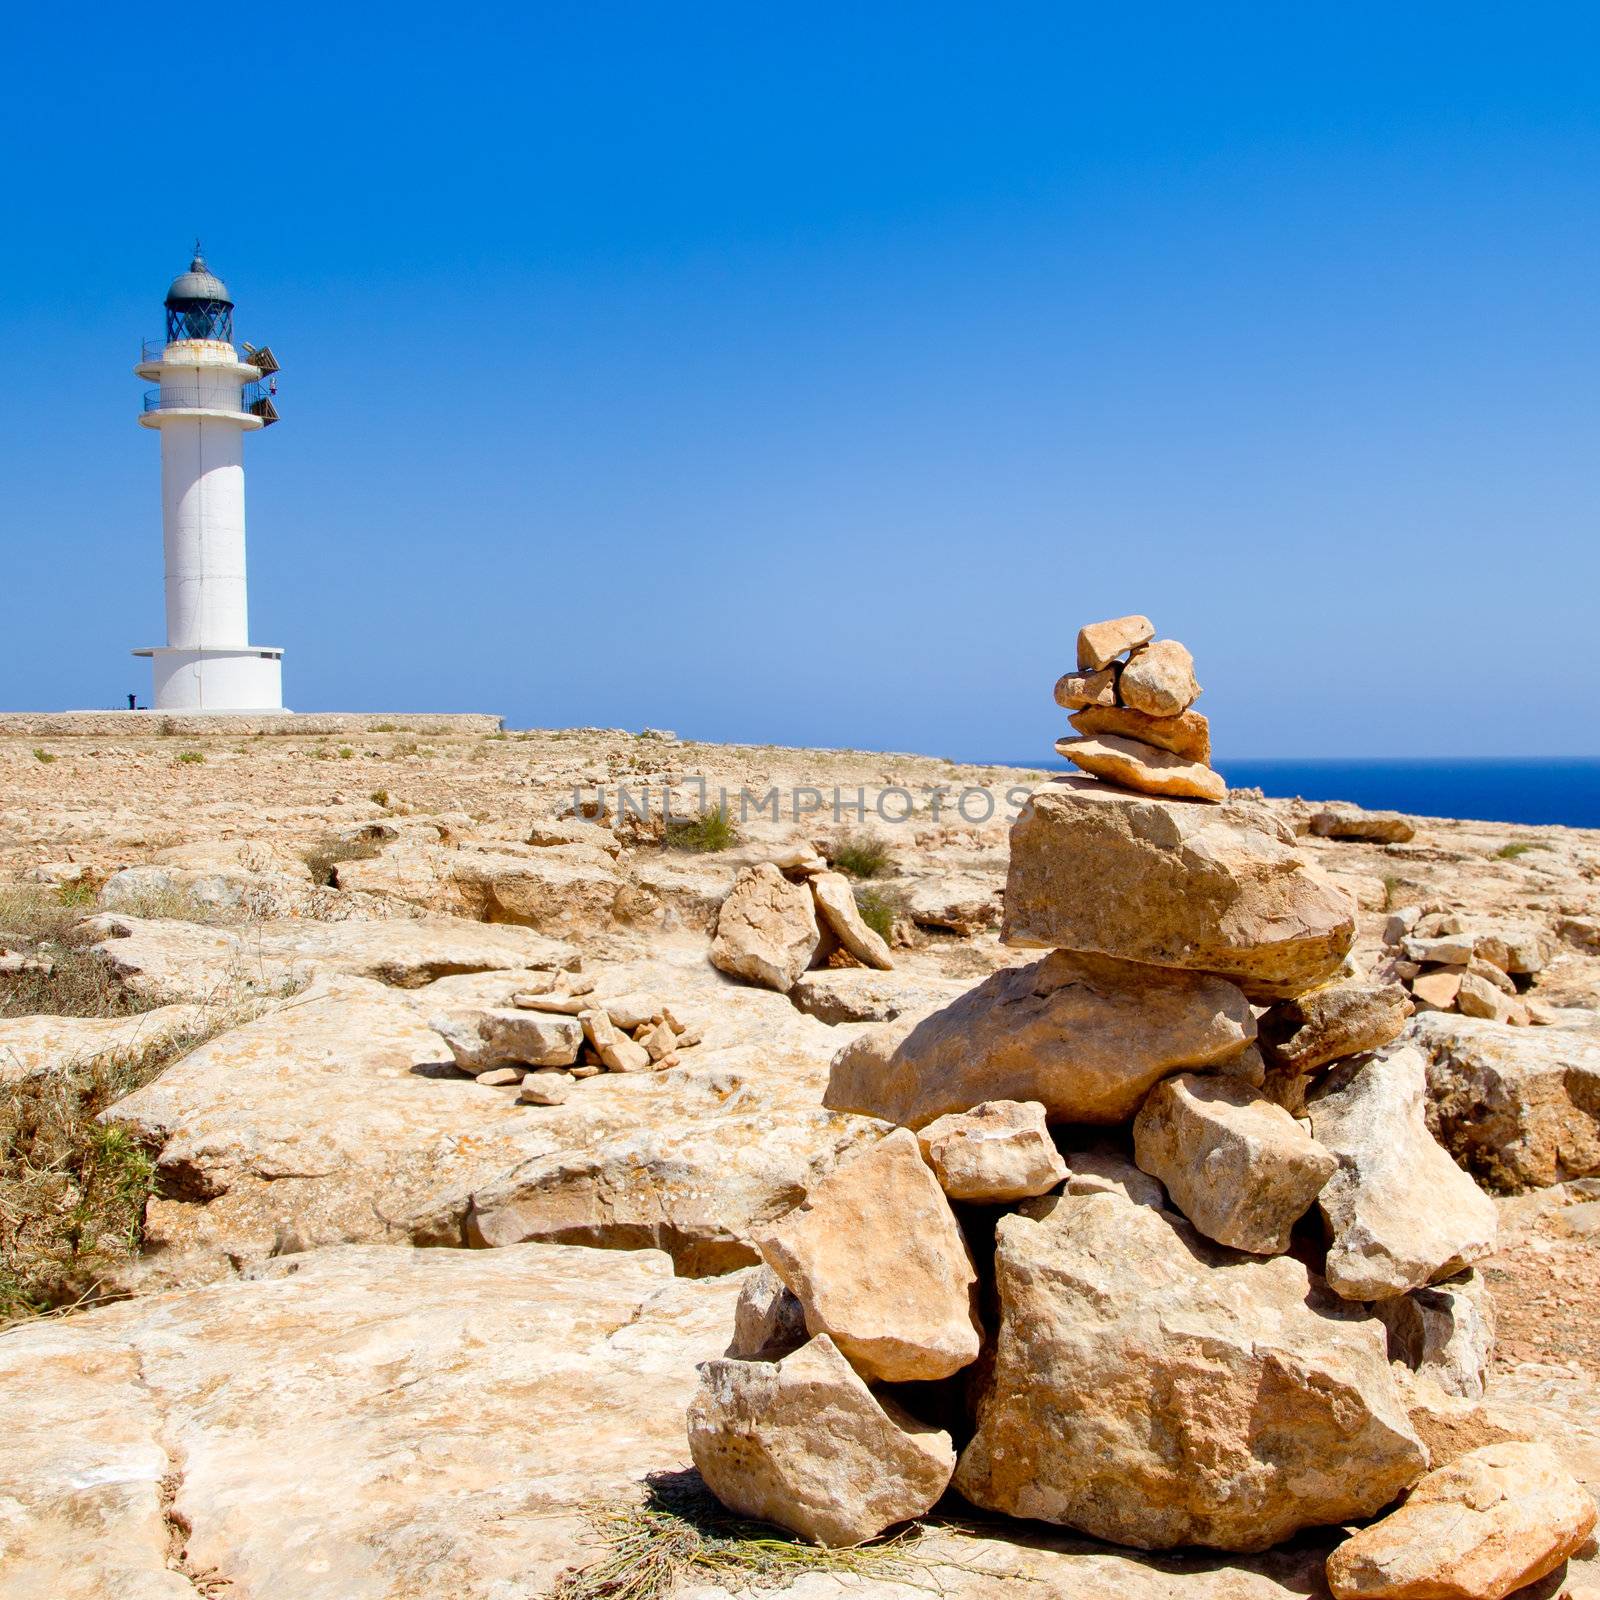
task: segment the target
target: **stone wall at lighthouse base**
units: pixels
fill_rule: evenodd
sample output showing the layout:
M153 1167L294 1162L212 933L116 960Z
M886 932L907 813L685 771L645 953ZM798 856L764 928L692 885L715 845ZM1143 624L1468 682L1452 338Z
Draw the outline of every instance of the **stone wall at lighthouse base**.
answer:
M41 737L144 737L154 733L182 737L266 735L292 735L314 737L348 737L377 732L396 732L435 737L484 735L503 731L504 719L498 715L470 713L337 713L165 712L157 710L80 710L52 712L0 712L0 736Z

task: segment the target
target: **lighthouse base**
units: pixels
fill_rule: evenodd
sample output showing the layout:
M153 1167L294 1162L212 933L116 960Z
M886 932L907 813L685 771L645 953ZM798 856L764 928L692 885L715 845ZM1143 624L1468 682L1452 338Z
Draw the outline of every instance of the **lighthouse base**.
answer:
M132 654L153 658L153 709L161 711L244 712L282 712L281 649L265 647L193 649L159 648L135 650Z

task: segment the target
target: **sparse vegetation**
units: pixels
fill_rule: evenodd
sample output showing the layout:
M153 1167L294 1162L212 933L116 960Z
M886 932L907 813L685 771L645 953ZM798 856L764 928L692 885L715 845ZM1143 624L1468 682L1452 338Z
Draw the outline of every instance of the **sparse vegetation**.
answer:
M1388 911L1393 910L1402 900L1405 887L1405 880L1397 875L1385 874L1382 879L1385 891L1383 910Z
M1513 860L1533 850L1550 850L1554 847L1545 841L1517 841L1505 845L1495 852L1496 859Z
M890 940L894 924L903 914L903 905L898 896L874 888L856 888L855 893L857 908L864 922L886 942Z
M883 875L892 866L892 857L887 842L877 835L869 833L857 833L846 836L831 852L831 862L836 869L858 879L870 879Z
M126 1128L99 1123L99 1114L222 1028L226 1021L220 1013L215 1021L174 1036L166 1035L81 1063L0 1086L0 1323L100 1296L103 1274L140 1248L146 1202L154 1190L155 1164Z
M931 1567L957 1565L944 1561L917 1561L914 1553L922 1532L913 1527L882 1541L842 1549L810 1545L774 1526L737 1518L720 1506L695 1473L654 1474L643 1505L594 1508L590 1520L609 1549L590 1565L561 1573L551 1592L551 1600L666 1600L686 1582L732 1592L786 1586L810 1573L913 1583Z
M7 943L31 962L20 971L0 975L0 1018L40 1015L87 1017L129 1016L150 1009L154 1002L129 994L120 983L109 963L90 948L97 936L79 928L85 908L93 902L93 891L80 883L57 888L13 884L0 889L0 928L7 934Z
M197 750L186 750L181 752L176 756L175 761L180 764L197 764L204 763L206 759L204 752Z
M57 758L54 754L41 748L34 748L32 752L35 759L41 763L48 764L54 762Z
M382 722L371 725L369 731L375 733L392 733L398 731L397 725L391 722Z
M377 840L357 836L347 837L327 837L301 852L301 856L311 873L314 882L320 886L331 887L335 882L337 865L344 861L370 859L380 854L380 846Z
M739 842L740 835L725 806L720 806L693 819L669 823L663 833L664 848L695 853L713 853L728 849Z
M368 798L374 804L383 808L388 808L390 804L390 798L389 791L385 788L379 788L370 792Z
M339 747L337 753L340 760L348 760L353 758L355 753L352 747L347 745Z

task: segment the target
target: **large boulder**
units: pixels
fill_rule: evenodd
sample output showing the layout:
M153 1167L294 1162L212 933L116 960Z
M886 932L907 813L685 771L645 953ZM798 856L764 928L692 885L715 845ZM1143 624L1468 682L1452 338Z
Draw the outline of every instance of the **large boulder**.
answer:
M1347 804L1324 807L1313 814L1309 822L1309 831L1315 836L1327 839L1376 843L1403 843L1411 840L1415 833L1414 824L1401 814L1390 811L1370 811Z
M1223 979L1059 951L1032 965L1000 971L937 1012L902 1016L851 1041L834 1059L824 1105L884 1118L914 1128L988 1100L1039 1101L1052 1121L1118 1124L1132 1116L1153 1084L1174 1071L1220 1066L1241 1055L1255 1034L1252 1009L1239 989Z
M1441 1142L1459 1162L1494 1189L1514 1191L1600 1174L1600 1027L1510 1028L1495 1022L1436 1013L1416 1019L1414 1039L1428 1060L1429 1121Z
M1424 1110L1426 1083L1423 1059L1415 1049L1405 1045L1386 1055L1359 1059L1335 1070L1307 1096L1313 1136L1339 1158L1339 1169L1317 1197L1330 1240L1325 1269L1328 1284L1347 1299L1377 1301L1450 1276L1493 1251L1497 1235L1496 1207L1428 1132Z
M826 1334L777 1362L716 1359L701 1365L699 1389L688 1411L688 1440L693 1459L704 1481L723 1504L740 1515L786 1527L810 1542L827 1546L853 1546L930 1509L947 1487L956 1461L950 1435L917 1421L887 1397L875 1396Z
M1164 1080L1150 1092L1134 1123L1134 1147L1139 1168L1162 1181L1176 1206L1201 1233L1220 1243L1255 1254L1276 1255L1289 1249L1291 1230L1338 1167L1337 1157L1315 1141L1289 1113L1236 1080L1183 1073Z
M1193 1544L1243 1551L1263 1550L1301 1529L1374 1514L1423 1472L1426 1454L1407 1421L1387 1360L1382 1327L1315 1288L1306 1267L1288 1255L1262 1260L1217 1248L1170 1213L1103 1192L1031 1200L999 1223L994 1266L1001 1321L994 1356L978 1389L976 1434L960 1456L955 1487L989 1510L1061 1524L1102 1539L1151 1550Z
M1398 1510L1347 1539L1327 1559L1327 1579L1336 1600L1499 1600L1553 1572L1584 1544L1597 1519L1594 1501L1545 1445L1521 1441L1492 1444L1469 1452L1421 1478Z
M801 1302L811 1334L828 1334L863 1375L878 1382L945 1378L977 1359L981 1334L974 1311L976 1271L959 1226L912 1133L898 1130L839 1168L808 1193L801 1205L778 1223L757 1232L756 1241L765 1260Z
M786 994L816 955L821 941L812 895L807 885L791 883L776 865L769 862L752 866L740 874L719 913L710 959L720 970Z
M1355 937L1355 907L1349 896L1298 856L1287 828L1263 805L1237 800L1213 807L1136 795L1087 778L1066 778L1036 789L1013 826L1002 939L1015 946L1087 951L1152 965L1228 976L1257 1002L1290 997L1333 976Z

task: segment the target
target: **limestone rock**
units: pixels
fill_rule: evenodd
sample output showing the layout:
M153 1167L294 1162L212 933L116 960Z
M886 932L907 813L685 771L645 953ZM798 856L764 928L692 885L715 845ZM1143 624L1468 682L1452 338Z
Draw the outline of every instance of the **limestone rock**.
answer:
M1425 1374L1449 1394L1471 1399L1482 1398L1495 1342L1495 1310L1488 1286L1477 1271L1469 1271L1444 1282L1376 1302L1373 1310L1389 1331L1390 1357L1404 1361L1411 1370Z
M0 1085L40 1075L58 1073L98 1063L133 1061L155 1051L175 1051L203 1035L213 1021L223 1020L218 1014L202 1006L172 1004L129 1016L100 1018L41 1015L0 1018Z
M1068 1170L1048 1132L1044 1107L1040 1103L999 1100L976 1104L970 1111L946 1115L923 1127L918 1134L919 1146L945 1193L953 1200L997 1204L1044 1194L1067 1178Z
M1134 1147L1139 1168L1162 1181L1175 1205L1201 1233L1220 1243L1255 1254L1276 1255L1289 1249L1291 1230L1338 1167L1338 1159L1309 1136L1289 1113L1229 1078L1180 1074L1160 1082L1149 1094L1134 1123Z
M1493 1251L1497 1233L1495 1205L1434 1140L1425 1121L1426 1076L1423 1058L1415 1048L1404 1045L1388 1055L1361 1059L1333 1071L1307 1098L1313 1136L1339 1158L1340 1167L1318 1197L1330 1241L1325 1272L1330 1288L1349 1299L1375 1301L1448 1277Z
M548 1594L562 1571L597 1556L584 1512L595 1497L626 1504L648 1473L688 1468L682 1417L695 1392L695 1363L719 1353L740 1279L676 1280L665 1255L530 1245L498 1252L347 1247L284 1256L245 1278L13 1327L0 1342L0 1384L10 1398L0 1449L0 1588L10 1600L194 1600L203 1593L303 1600L485 1600Z
M898 1129L821 1181L785 1219L755 1235L763 1257L801 1302L812 1335L828 1334L864 1377L889 1382L947 1377L973 1361L978 1353L980 1335L973 1308L976 1274L961 1231L931 1169L924 1163L914 1134Z
M824 1334L776 1363L710 1360L700 1368L700 1386L688 1414L688 1442L696 1466L710 1490L734 1513L788 1528L810 1542L828 1546L852 1546L929 1510L947 1488L956 1459L949 1435L918 1422L888 1399L874 1396L831 1340Z
M1078 733L1091 737L1112 735L1134 740L1169 752L1191 762L1209 766L1211 753L1208 718L1191 709L1175 717L1153 717L1129 707L1090 706L1075 712L1067 719Z
M821 941L810 889L789 882L775 864L761 863L742 872L721 908L711 952L711 962L723 971L786 993L814 958Z
M1530 1014L1525 1004L1514 994L1508 995L1501 988L1469 970L1461 976L1456 1002L1457 1008L1463 1015L1482 1018L1506 1025L1528 1026Z
M605 1010L594 1008L582 1012L579 1018L582 1032L609 1071L621 1073L643 1072L650 1069L650 1057L645 1049L615 1026Z
M1091 738L1061 739L1056 742L1056 752L1093 776L1148 794L1179 798L1193 798L1219 803L1227 798L1226 780L1208 767L1126 737L1107 734Z
M1411 990L1418 1009L1449 1012L1458 1000L1464 972L1458 971L1442 970L1420 974L1412 981Z
M850 1152L881 1136L883 1124L820 1109L837 1034L768 990L732 986L706 964L701 947L689 946L607 972L617 986L670 993L705 1013L704 1039L673 1072L603 1073L558 1107L535 1110L460 1076L441 1037L426 1025L435 1012L485 1003L469 987L516 987L518 973L440 979L449 992L400 990L349 978L328 979L193 1051L106 1113L156 1154L160 1193L146 1209L146 1253L137 1264L152 1286L199 1281L269 1257L286 1229L317 1243L507 1246L526 1241L668 1251L683 1274L722 1273L758 1260L751 1231L792 1209L795 1199Z
M733 1336L726 1353L729 1357L745 1360L778 1360L800 1348L810 1337L806 1330L804 1309L797 1298L769 1266L763 1265L747 1274L735 1306Z
M1202 691L1193 673L1193 659L1189 651L1176 640L1156 640L1135 651L1118 678L1120 703L1153 717L1177 717L1187 710Z
M583 1029L576 1020L511 1008L493 1008L439 1013L429 1019L429 1025L443 1038L459 1068L475 1075L496 1068L516 1064L532 1066L567 1066L576 1061L582 1044Z
M1241 1054L1254 1035L1254 1018L1241 990L1221 979L1058 951L1032 965L1002 970L936 1012L906 1015L872 1030L844 1047L834 1059L824 1104L833 1109L857 1111L915 1128L989 1100L1040 1101L1052 1122L1122 1123L1133 1114L1152 1085L1171 1072L1217 1066Z
M957 996L970 986L962 981L926 977L899 972L889 975L862 968L828 968L803 973L789 993L796 1008L828 1024L888 1021L906 1012L929 1009Z
M1413 1008L1400 985L1336 981L1270 1006L1258 1022L1261 1051L1275 1070L1309 1074L1343 1057L1383 1048L1400 1035Z
M1089 779L1068 777L1035 789L1013 827L1002 940L1013 945L1089 951L1159 966L1214 973L1236 980L1252 1000L1292 997L1335 974L1355 936L1355 906L1348 896L1297 856L1286 830L1265 808L1242 800L1204 808L1131 794Z
M1316 836L1329 839L1381 843L1401 843L1411 841L1416 830L1409 819L1393 811L1368 811L1352 806L1326 807L1316 812L1310 820L1310 831Z
M1472 950L1474 955L1508 974L1529 975L1542 971L1552 958L1556 946L1552 937L1542 929L1526 925L1497 923L1493 926L1474 930L1472 937Z
M1107 667L1116 658L1137 647L1148 643L1154 636L1154 626L1147 617L1135 614L1087 625L1079 631L1077 643L1077 664L1080 671L1094 671Z
M1512 1030L1490 1021L1445 1015L1419 1016L1414 1029L1416 1042L1428 1058L1429 1122L1446 1149L1483 1182L1496 1189L1514 1191L1600 1174L1600 1025Z
M810 886L823 918L846 951L865 966L881 970L891 970L895 963L883 938L863 921L849 880L842 872L818 871L810 875Z
M1328 1556L1327 1579L1336 1600L1499 1600L1554 1571L1584 1544L1597 1519L1594 1501L1545 1445L1508 1441L1471 1451L1421 1478L1398 1510L1353 1535Z
M570 1096L575 1080L571 1074L551 1069L543 1069L524 1075L521 1080L517 1098L519 1104L542 1106L558 1106L564 1104Z
M1065 708L1100 707L1112 707L1118 705L1117 692L1118 668L1108 667L1098 671L1066 673L1057 681L1054 693L1057 704Z
M986 1509L1065 1525L1102 1539L1150 1550L1197 1544L1232 1550L1263 1550L1301 1529L1374 1514L1422 1472L1426 1455L1406 1420L1385 1354L1382 1327L1316 1291L1305 1267L1291 1257L1245 1258L1212 1245L1170 1213L1102 1193L1034 1199L998 1223L995 1268L1001 1323L994 1356L979 1388L976 1434L961 1455L955 1482L960 1493Z
M916 925L951 932L963 937L974 937L1001 921L1001 883L971 874L952 873L912 880L904 889L906 913Z
M1104 1149L1072 1150L1070 1157L1070 1169L1064 1190L1065 1194L1077 1196L1108 1192L1133 1204L1151 1207L1158 1211L1168 1210L1166 1193L1158 1181L1144 1173L1131 1161L1113 1151Z

